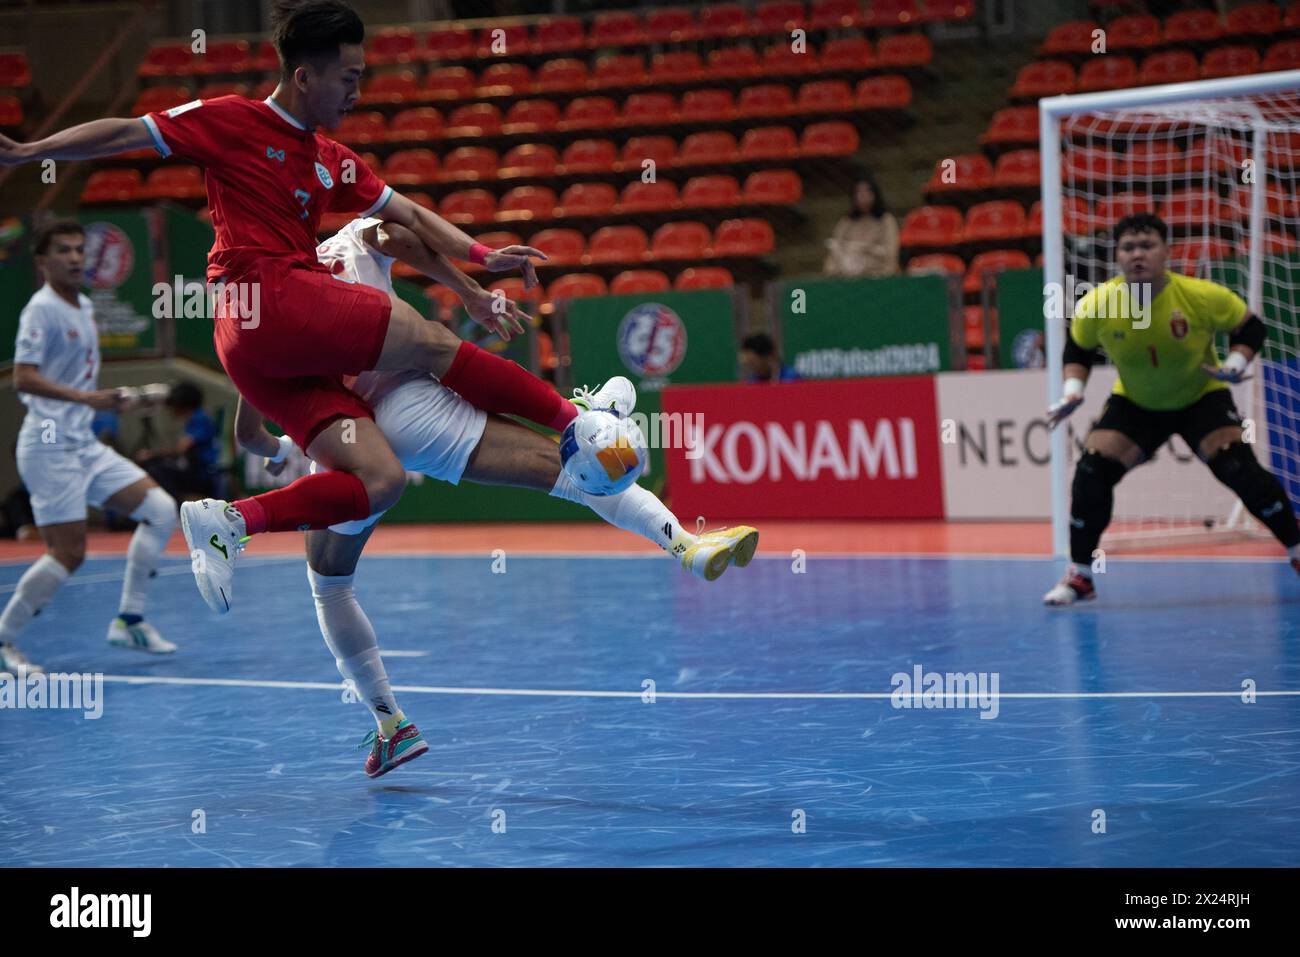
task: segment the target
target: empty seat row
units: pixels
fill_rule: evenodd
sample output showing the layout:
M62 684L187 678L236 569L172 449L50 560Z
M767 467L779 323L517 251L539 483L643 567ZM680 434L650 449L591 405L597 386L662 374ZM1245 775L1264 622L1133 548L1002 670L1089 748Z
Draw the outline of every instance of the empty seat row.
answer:
M1142 14L1118 17L1104 26L1093 21L1077 20L1060 24L1051 30L1039 51L1046 55L1088 55L1094 52L1098 30L1104 30L1106 50L1147 49L1162 45L1211 43L1226 37L1268 37L1284 29L1300 29L1300 7L1293 3L1285 13L1274 3L1250 3L1229 11L1225 19L1213 10L1185 10L1173 14L1162 23L1155 17Z
M29 61L24 51L6 51L0 53L0 88L9 89L17 89L29 86L32 81Z

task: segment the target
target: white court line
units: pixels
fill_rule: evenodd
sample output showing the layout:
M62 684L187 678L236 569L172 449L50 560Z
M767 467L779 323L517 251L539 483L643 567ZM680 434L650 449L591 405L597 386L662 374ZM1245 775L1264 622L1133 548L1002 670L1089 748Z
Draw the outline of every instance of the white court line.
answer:
M80 575L75 574L65 581L60 588L65 588L71 585L83 585L107 582L120 582L123 577L122 572L106 572ZM167 563L159 567L156 573L157 577L183 575L192 573L191 565L187 562L183 563ZM284 559L276 557L265 557L263 558L244 559L240 566L251 565L280 564L287 560L294 561L302 561L302 559ZM10 584L0 585L0 594L7 594L16 590L17 582ZM6 562L0 563L0 567L19 563Z
M308 690L345 691L343 683L246 679L198 678L149 676L104 675L104 682L134 685L152 685L258 688L292 688ZM643 698L644 691L631 691L422 686L394 686L392 691L409 694L511 696L540 697ZM786 692L674 692L656 691L653 697L694 700L892 700L894 692L836 692L814 693ZM1138 699L1165 698L1241 698L1242 690L1231 691L1045 692L1002 692L993 697L1001 699L1044 700ZM1300 690L1254 691L1257 697L1300 697ZM931 697L970 699L976 696L942 693Z

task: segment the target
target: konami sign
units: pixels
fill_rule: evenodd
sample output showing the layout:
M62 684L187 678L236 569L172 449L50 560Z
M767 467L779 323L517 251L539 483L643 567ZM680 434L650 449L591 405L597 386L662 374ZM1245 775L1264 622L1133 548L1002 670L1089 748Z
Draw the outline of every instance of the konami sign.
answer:
M668 483L674 509L680 515L703 515L709 524L716 518L942 517L942 492L933 379L927 376L892 379L837 380L780 385L673 386L663 391L663 411L699 414L703 423L681 447L665 449Z

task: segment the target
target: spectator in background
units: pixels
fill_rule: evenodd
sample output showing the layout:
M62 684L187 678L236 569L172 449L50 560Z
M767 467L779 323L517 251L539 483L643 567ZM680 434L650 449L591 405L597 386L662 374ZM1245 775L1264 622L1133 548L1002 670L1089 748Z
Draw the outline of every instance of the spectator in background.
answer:
M171 415L184 422L183 433L173 446L141 450L136 457L155 481L178 500L215 496L218 453L216 428L211 418L202 410L203 396L201 390L191 382L180 382L173 386L165 402L166 407Z
M744 376L744 381L751 383L766 383L798 381L802 378L793 368L782 363L772 338L764 333L756 333L748 336L743 340L739 357Z
M880 277L898 274L899 230L897 220L888 210L874 178L869 173L856 182L853 189L851 210L837 223L827 244L828 251L823 270L826 275L846 277Z

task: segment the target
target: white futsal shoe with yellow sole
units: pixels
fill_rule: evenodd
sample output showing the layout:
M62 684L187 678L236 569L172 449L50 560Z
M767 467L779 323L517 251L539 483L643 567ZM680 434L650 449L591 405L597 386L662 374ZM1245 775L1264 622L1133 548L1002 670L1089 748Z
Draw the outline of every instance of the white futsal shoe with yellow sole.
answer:
M227 502L213 499L205 499L195 502L184 502L180 508L180 520L191 558L192 570L200 592L208 606L217 614L224 615L230 610L233 596L233 568L246 539L246 524L240 512Z
M717 580L731 563L741 568L749 564L757 549L759 534L756 528L748 526L737 526L702 533L694 544L688 547L681 557L682 568L707 581Z

